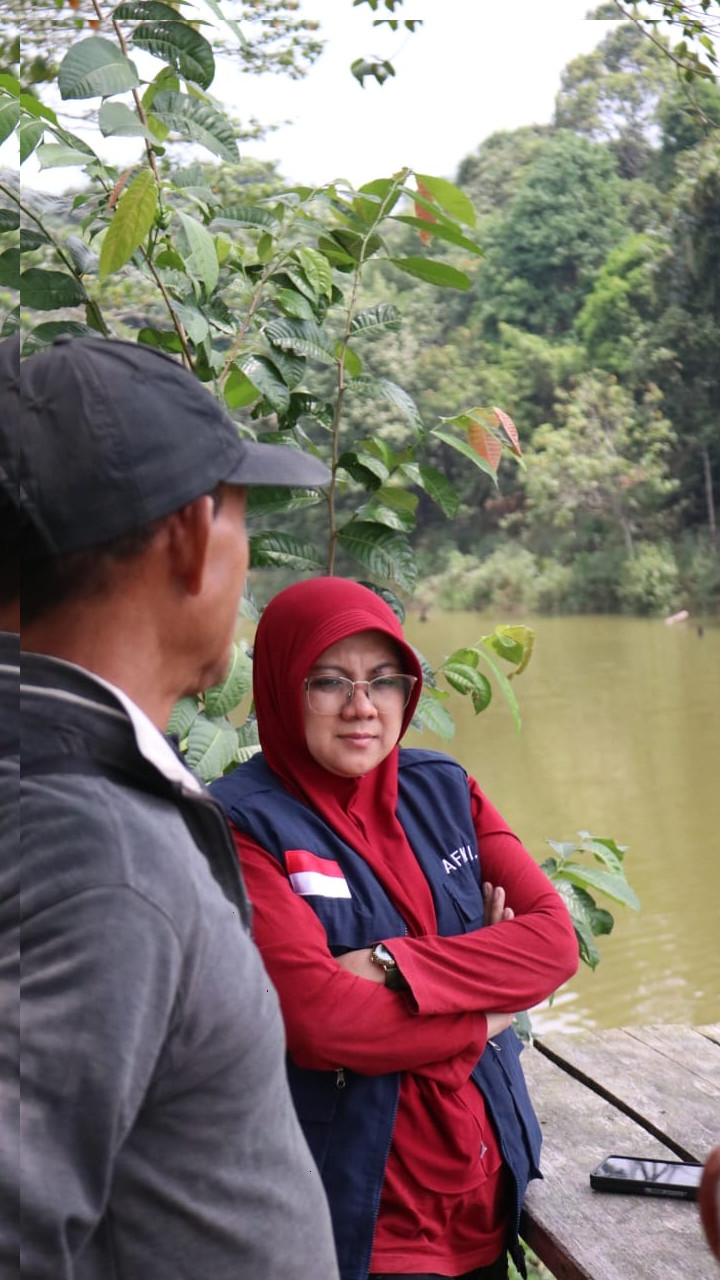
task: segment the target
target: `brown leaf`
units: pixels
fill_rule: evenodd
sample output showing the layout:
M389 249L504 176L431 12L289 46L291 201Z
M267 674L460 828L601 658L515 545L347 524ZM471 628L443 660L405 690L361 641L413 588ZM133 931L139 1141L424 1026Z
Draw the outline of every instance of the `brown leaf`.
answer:
M510 441L510 450L516 457L522 457L522 453L517 430L513 421L507 413L493 405L493 411L497 418L498 423Z
M119 177L112 191L108 200L107 208L112 209L117 202L122 192L124 186L132 170L130 167Z
M433 223L437 221L434 215L423 206L416 202L414 204L415 216L419 219ZM420 196L429 201L433 200L432 194L421 182L416 180L417 191ZM421 230L419 236L421 242L426 244L430 243L432 238L429 232Z
M479 423L475 421L467 428L468 442L475 452L489 463L493 470L497 471L502 452L502 444L495 436Z

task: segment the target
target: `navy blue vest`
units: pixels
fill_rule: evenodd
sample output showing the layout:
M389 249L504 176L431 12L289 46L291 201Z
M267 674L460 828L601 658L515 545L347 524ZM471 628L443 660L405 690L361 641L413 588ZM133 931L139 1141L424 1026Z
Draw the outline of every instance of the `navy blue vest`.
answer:
M391 1143L399 1091L399 1073L370 1077L346 1071L340 1088L337 1073L303 1070L288 1060L290 1082L298 1114L324 1182L330 1203L342 1280L366 1280L385 1167ZM322 921L333 953L373 946L378 940L406 933L405 922L364 860L315 813L286 792L260 754L210 787L234 824L286 866L287 850L303 850L338 866L349 886L350 897L314 895L305 899ZM419 750L400 751L398 817L432 890L439 936L451 936L483 927L482 877L465 770L448 756ZM490 1042L471 1076L481 1090L515 1185L515 1214L507 1244L524 1273L516 1232L527 1181L539 1175L540 1129L531 1104L519 1060L522 1045L511 1029Z

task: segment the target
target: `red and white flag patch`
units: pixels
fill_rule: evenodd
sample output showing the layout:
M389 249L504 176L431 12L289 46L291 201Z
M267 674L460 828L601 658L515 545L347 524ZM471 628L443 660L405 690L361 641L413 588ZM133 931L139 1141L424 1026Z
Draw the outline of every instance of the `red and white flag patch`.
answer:
M285 855L286 867L293 890L300 896L319 896L333 898L351 898L350 888L343 872L336 861L320 857L305 850L288 850Z

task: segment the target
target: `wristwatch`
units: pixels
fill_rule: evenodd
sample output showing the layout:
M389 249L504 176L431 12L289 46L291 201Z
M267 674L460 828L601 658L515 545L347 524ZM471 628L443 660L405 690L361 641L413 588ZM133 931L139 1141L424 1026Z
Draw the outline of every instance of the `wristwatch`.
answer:
M398 990L407 988L407 983L400 971L393 955L383 943L378 943L370 951L370 960L384 970L385 978L385 985L392 990Z

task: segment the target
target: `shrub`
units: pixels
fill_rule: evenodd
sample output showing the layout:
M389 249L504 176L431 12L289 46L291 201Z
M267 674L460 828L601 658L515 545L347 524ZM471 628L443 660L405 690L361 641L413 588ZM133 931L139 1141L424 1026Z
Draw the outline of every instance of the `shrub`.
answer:
M679 578L678 567L672 549L668 546L646 543L638 546L634 555L627 558L623 566L618 584L618 596L624 612L644 615L671 613L678 605L678 594Z

